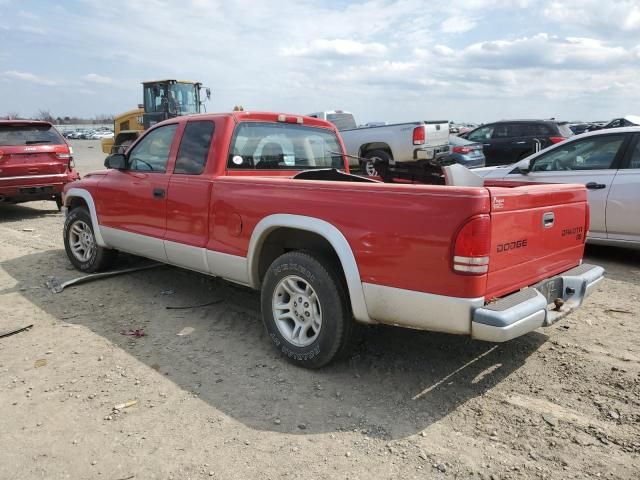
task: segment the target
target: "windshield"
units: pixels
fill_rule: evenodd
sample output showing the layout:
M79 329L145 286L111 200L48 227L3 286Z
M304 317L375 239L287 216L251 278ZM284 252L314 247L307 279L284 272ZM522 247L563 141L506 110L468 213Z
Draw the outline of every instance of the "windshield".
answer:
M0 145L11 146L33 145L42 144L51 144L56 145L65 144L65 142L57 131L53 126L44 124L40 125L0 125Z
M170 86L169 95L169 111L178 115L182 115L198 113L198 100L196 92L197 90L194 84L178 83ZM175 112L174 107L173 102L175 102Z
M343 169L344 165L340 144L334 132L326 129L283 123L244 122L237 126L229 154L228 169L260 169L303 170L323 168L330 168Z

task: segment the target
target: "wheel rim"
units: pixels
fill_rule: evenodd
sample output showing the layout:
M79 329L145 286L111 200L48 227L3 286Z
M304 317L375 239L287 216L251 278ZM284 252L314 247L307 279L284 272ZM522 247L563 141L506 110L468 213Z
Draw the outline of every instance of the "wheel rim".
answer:
M96 249L95 241L93 233L89 225L85 222L81 220L77 220L70 226L68 238L70 248L75 258L82 262L85 262L91 259Z
M281 279L274 291L272 303L275 323L281 335L291 344L298 347L304 347L313 343L319 335L322 325L322 313L320 303L316 292L308 282L299 276L292 275Z
M378 173L373 164L373 160L375 160L376 159L371 159L371 161L369 161L365 162L365 173L369 176L378 176Z

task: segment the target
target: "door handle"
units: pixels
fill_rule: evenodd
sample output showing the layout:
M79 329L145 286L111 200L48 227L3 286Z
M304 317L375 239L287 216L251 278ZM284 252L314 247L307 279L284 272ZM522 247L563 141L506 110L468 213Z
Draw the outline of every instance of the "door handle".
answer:
M554 224L555 218L555 214L552 212L548 212L543 215L543 224L544 228L551 228Z
M527 142L523 141L519 141L514 143L518 144L524 144Z
M590 182L585 185L587 189L603 189L607 187L605 186L607 185L594 182Z
M487 143L483 143L484 146L489 146L492 144Z
M164 198L165 196L165 189L159 188L154 188L153 191L153 196L156 198Z

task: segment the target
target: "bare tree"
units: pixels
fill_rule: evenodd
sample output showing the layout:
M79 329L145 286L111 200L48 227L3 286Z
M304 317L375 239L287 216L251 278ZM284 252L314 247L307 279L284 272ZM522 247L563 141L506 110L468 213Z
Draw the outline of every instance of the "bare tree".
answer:
M37 115L37 119L51 122L55 121L50 111L45 109L40 109Z
M7 112L6 117L9 120L15 119L19 119L20 115L19 112L13 111L9 111L11 112Z

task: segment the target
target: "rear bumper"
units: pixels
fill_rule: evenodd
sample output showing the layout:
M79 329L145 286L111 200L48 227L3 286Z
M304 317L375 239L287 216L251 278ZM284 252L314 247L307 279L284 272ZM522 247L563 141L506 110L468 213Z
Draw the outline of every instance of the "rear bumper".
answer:
M74 169L71 172L60 174L5 177L0 177L0 200L10 202L22 202L31 200L48 199L61 194L64 186L66 184L79 179L79 176Z
M517 337L543 326L549 326L580 306L584 300L593 290L596 285L603 279L604 269L598 266L584 264L543 281L533 286L502 298L494 303L475 309L473 313L471 331L472 337L481 340L496 342L503 342ZM555 299L559 299L554 307L549 307Z
M423 147L414 149L413 154L413 161L426 160L432 160L441 158L447 156L450 152L450 148L448 144L436 147ZM402 163L400 159L395 161Z

